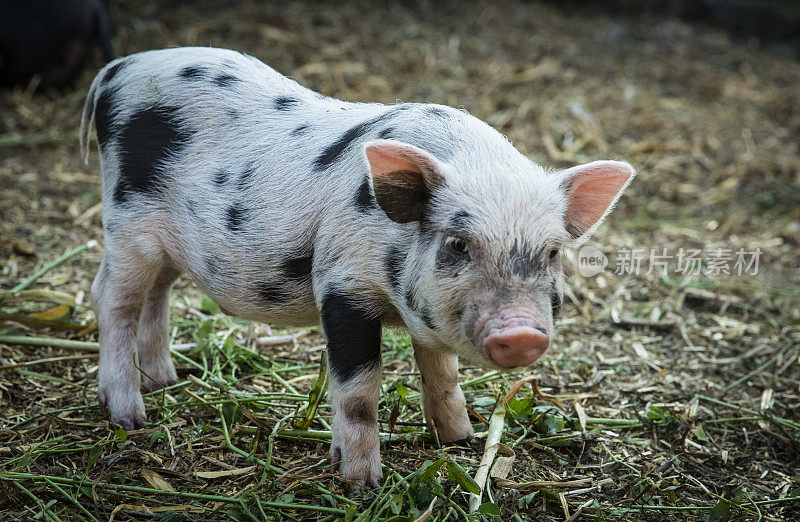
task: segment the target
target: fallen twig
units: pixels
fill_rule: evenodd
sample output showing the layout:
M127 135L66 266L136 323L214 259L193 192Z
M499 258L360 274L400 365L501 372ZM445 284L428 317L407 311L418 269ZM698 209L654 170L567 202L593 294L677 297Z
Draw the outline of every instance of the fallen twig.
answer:
M641 318L627 316L623 316L614 321L614 324L630 327L648 327L656 330L667 331L673 330L677 326L677 322L673 320L657 320L657 321Z
M54 362L90 358L98 354L83 354L81 355L74 355L70 356L54 357L29 361L1 366L0 367L0 371L10 369L39 364Z
M499 478L494 478L495 482L499 487L515 489L521 491L534 490L547 490L569 488L578 487L582 487L592 484L593 478L580 479L568 481L556 481L538 480L522 482L516 482L511 480Z
M48 272L62 263L89 248L93 248L98 245L97 240L89 240L89 241L71 250L60 256L53 261L47 264L11 289L11 292L18 292L24 289Z
M752 371L740 378L724 387L721 391L724 393L744 382L762 371L774 363L779 358L788 351L791 347L795 345L793 341L786 344L780 351L767 361Z
M92 353L99 352L99 342L80 341L66 339L5 335L0 335L0 343L50 347L67 349ZM196 343L173 344L169 349L179 352L187 352L192 350L196 345Z
M274 346L287 345L294 344L295 340L295 335L283 335L281 336L271 336L259 337L256 341L258 345L263 346Z
M490 469L496 455L502 435L506 410L506 404L524 385L535 380L535 376L528 376L518 381L513 385L505 396L498 401L489 420L489 427L487 431L487 435L484 453L474 478L480 489L480 493L476 494L471 493L469 499L469 512L472 513L476 512L480 505L484 489L485 489Z

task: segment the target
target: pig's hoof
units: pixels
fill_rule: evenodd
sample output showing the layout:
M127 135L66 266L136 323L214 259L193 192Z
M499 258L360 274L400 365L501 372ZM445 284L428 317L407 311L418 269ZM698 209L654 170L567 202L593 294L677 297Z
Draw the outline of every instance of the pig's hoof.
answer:
M380 459L379 455L351 459L343 458L343 454L341 447L331 447L331 470L339 472L342 479L348 483L348 488L350 491L357 492L374 488L379 487L382 474L380 467Z
M440 427L437 429L439 437L440 443L457 443L469 441L474 435L474 431L471 424L466 424L468 425L455 427L448 429L443 429Z
M169 387L177 382L177 378L169 378L164 380L160 379L154 380L149 378L143 377L142 382L142 386L145 391L150 392L158 390Z
M110 416L112 422L119 425L126 430L138 429L143 426L146 420L145 408L143 400L138 390L133 393L125 394L118 391L113 394L102 388L98 392L99 403L108 409Z
M129 417L124 417L116 418L112 417L112 422L120 426L127 431L135 430L141 428L146 421L146 417L142 416L133 416Z
M143 360L140 366L143 372L142 379L142 388L148 392L167 387L177 382L177 374L173 362L169 357L165 359L158 359L151 361L147 361Z

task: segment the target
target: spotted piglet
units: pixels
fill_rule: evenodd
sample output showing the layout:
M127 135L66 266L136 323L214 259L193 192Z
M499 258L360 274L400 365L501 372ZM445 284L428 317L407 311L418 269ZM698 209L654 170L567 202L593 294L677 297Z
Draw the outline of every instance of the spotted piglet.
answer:
M402 326L408 330L422 377L423 409L429 426L443 442L467 438L473 433L458 380L458 357L491 369L529 366L546 351L562 298L562 248L592 231L607 214L636 172L628 163L601 161L552 172L523 156L499 132L463 111L435 104L347 103L312 92L248 55L213 48L181 48L140 53L111 62L96 77L88 94L81 128L82 152L87 159L89 126L94 117L102 172L104 253L92 290L100 334L99 397L115 422L128 429L142 425L146 414L139 386L149 390L173 383L177 377L168 349L168 291L174 280L185 272L230 315L284 325L322 324L328 343L333 411L331 455L343 478L365 487L377 486L381 476L377 414L381 375L381 326Z

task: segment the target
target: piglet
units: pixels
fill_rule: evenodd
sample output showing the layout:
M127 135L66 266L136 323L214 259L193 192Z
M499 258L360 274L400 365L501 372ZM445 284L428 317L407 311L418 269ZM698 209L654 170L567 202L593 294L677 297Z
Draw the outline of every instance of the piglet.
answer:
M381 376L381 327L387 325L407 328L422 377L423 408L428 425L443 443L468 438L473 433L458 380L458 358L488 368L510 369L530 365L547 350L562 299L562 249L597 227L636 173L630 165L615 161L599 161L559 171L548 170L519 153L501 133L465 112L441 105L409 103L390 105L344 102L312 92L253 58L233 51L208 48L179 48L146 52L113 61L98 73L87 96L81 129L83 157L87 158L90 121L95 121L102 174L104 253L92 290L100 336L99 396L114 422L131 429L146 422L140 386L150 390L173 383L177 377L168 349L168 292L175 278L185 273L227 313L252 320L288 325L321 324L327 337L331 377L329 396L333 406L331 457L345 479L363 487L376 487L381 477L377 415Z

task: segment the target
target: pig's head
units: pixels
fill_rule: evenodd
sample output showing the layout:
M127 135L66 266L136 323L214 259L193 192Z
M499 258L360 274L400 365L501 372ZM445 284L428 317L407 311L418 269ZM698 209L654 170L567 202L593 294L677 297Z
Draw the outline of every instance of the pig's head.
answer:
M405 311L404 318L412 337L449 349L472 363L495 368L525 367L539 358L549 346L562 295L562 251L565 246L590 234L610 211L636 172L629 164L615 161L599 161L552 173L513 150L490 161L480 154L466 154L464 158L443 162L418 147L390 140L368 142L364 149L370 167L376 200L387 216L395 222L407 223L413 232L409 244L397 247L406 253L397 292Z

